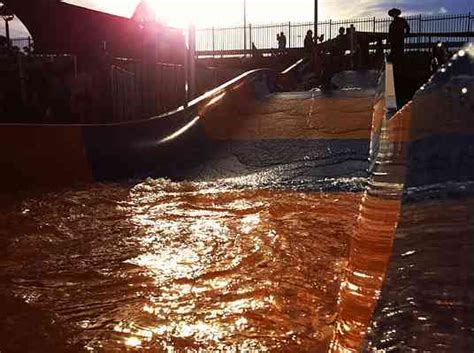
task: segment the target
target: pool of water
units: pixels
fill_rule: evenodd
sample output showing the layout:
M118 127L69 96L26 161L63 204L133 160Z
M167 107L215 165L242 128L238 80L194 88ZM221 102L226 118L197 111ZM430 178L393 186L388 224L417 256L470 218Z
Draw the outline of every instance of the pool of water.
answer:
M118 184L92 184L52 191L18 193L0 198L0 351L9 352L208 352L212 351L241 352L327 352L337 326L339 292L349 261L349 242L357 224L368 176L371 123L376 90L371 88L349 88L326 94L317 91L269 95L251 103L225 99L202 123L211 142L198 147L207 156L202 163L193 159L192 167L181 170L179 164L194 156L173 156L170 171L177 171L173 182L167 179L149 179Z
M7 352L43 352L200 351L289 351L326 352L333 334L337 309L337 294L348 259L349 237L356 222L362 194L238 189L217 183L178 183L150 179L138 184L96 185L3 200L0 218L0 327L0 346Z

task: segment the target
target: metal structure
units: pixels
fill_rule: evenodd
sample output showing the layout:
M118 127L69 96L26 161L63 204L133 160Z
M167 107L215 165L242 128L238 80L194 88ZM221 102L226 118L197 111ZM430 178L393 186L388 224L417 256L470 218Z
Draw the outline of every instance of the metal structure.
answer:
M14 16L5 5L0 5L0 15L3 19L5 23L5 34L7 41L7 45L10 46L11 44L10 31L9 26L9 22L13 20Z
M244 27L242 28L247 28L247 7L246 0L244 0L243 7L243 25ZM247 48L247 34L245 29L244 31L244 50L248 49ZM250 46L251 48L251 44L250 42Z
M318 9L318 0L314 0L314 36L316 39L318 36L318 25L317 25L319 22Z
M196 42L198 55L207 55L215 53L217 55L224 54L229 51L244 53L245 49L251 47L247 44L255 43L256 47L268 52L278 47L275 39L277 33L284 32L288 39L288 48L302 48L306 31L315 27L314 22L304 22L294 23L288 22L276 24L250 24L245 27L234 27L198 29ZM440 41L450 42L453 48L461 46L472 38L471 34L474 28L474 13L454 15L421 15L405 17L409 23L413 35L407 38L407 48L414 50L420 48L424 50L429 50L429 43ZM349 27L352 23L358 31L372 33L388 33L391 18L380 18L373 17L342 20L328 20L317 22L317 34L324 34L325 41L337 37L339 27ZM464 38L458 35L465 34Z

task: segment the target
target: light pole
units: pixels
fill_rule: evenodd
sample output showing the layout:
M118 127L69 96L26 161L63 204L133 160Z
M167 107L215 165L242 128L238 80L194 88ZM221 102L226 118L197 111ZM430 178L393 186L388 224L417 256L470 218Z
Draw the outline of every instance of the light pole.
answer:
M314 35L317 40L318 34L318 0L314 0Z
M246 31L247 27L247 13L246 0L244 0L243 6L243 10L244 32L244 56L246 56L246 52L245 52L247 48L247 35Z

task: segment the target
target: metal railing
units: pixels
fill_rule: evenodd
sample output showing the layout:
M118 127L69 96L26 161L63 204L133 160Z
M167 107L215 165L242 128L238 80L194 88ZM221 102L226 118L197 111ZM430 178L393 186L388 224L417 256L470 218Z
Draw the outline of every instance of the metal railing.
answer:
M314 28L313 22L292 23L288 22L278 24L248 25L247 27L209 28L197 30L196 48L198 52L218 52L244 50L244 31L247 39L246 48L251 48L253 42L258 49L268 50L277 47L277 34L283 32L287 38L287 48L302 48L307 31ZM471 33L474 29L474 15L469 13L456 15L421 15L405 17L409 24L413 34L426 34L426 38L422 36L407 37L407 44L423 43L429 36L432 42L449 40L452 33ZM391 18L373 18L359 18L347 20L326 20L318 23L318 35L324 35L324 40L333 39L338 35L339 28L354 25L357 31L372 33L388 33ZM470 40L471 36L457 38L458 43L464 43ZM446 34L446 35L433 36L429 33ZM417 46L411 45L412 49Z
M184 69L182 65L158 63L152 67L145 68L140 62L128 59L129 60L120 59L117 63L111 66L111 85L113 117L114 122L132 121L137 119L146 118L173 110L184 104L186 98Z
M33 39L30 37L25 37L21 38L17 38L11 39L12 46L15 47L24 52L32 52L33 50Z
M96 57L79 58L69 55L51 55L47 56L31 55L17 55L0 58L0 76L5 84L0 85L0 123L10 122L43 123L74 123L93 124L132 121L158 115L177 108L185 103L185 78L182 65L160 63L145 65L140 61L134 60L115 59L111 61Z

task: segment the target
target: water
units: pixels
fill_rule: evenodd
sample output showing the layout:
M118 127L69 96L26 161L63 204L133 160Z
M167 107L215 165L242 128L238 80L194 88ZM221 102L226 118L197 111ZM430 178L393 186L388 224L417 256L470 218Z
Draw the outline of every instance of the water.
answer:
M473 119L474 115L474 48L471 44L456 54L414 97L412 123L410 134L412 141L407 152L407 172L400 216L394 240L391 259L363 349L368 352L381 351L387 352L412 351L474 352L474 278L473 274L474 232L474 167Z
M214 183L178 183L151 179L136 185L96 185L58 192L24 196L2 202L0 237L1 248L0 265L0 347L6 352L63 352L182 351L276 351L325 352L332 337L337 309L337 293L347 263L349 235L356 221L362 194L237 189Z
M132 183L83 186L60 191L17 194L0 200L0 352L197 352L218 351L327 352L338 323L340 285L344 283L349 259L349 241L358 222L359 210L367 180L370 129L375 89L369 89L348 88L328 95L318 92L277 94L249 104L231 99L223 102L202 121L212 144L205 162L177 177L201 182L174 182L158 179Z
M378 299L392 251L393 240L400 216L401 204L405 175L405 162L409 128L411 120L411 106L407 106L390 120L380 120L380 136L377 157L374 161L373 171L361 203L358 218L351 239L349 260L341 286L339 297L338 317L334 339L331 346L331 352L356 352L360 351L363 340L370 323L376 303ZM378 121L379 116L375 116L374 122ZM386 104L382 100L379 104Z

